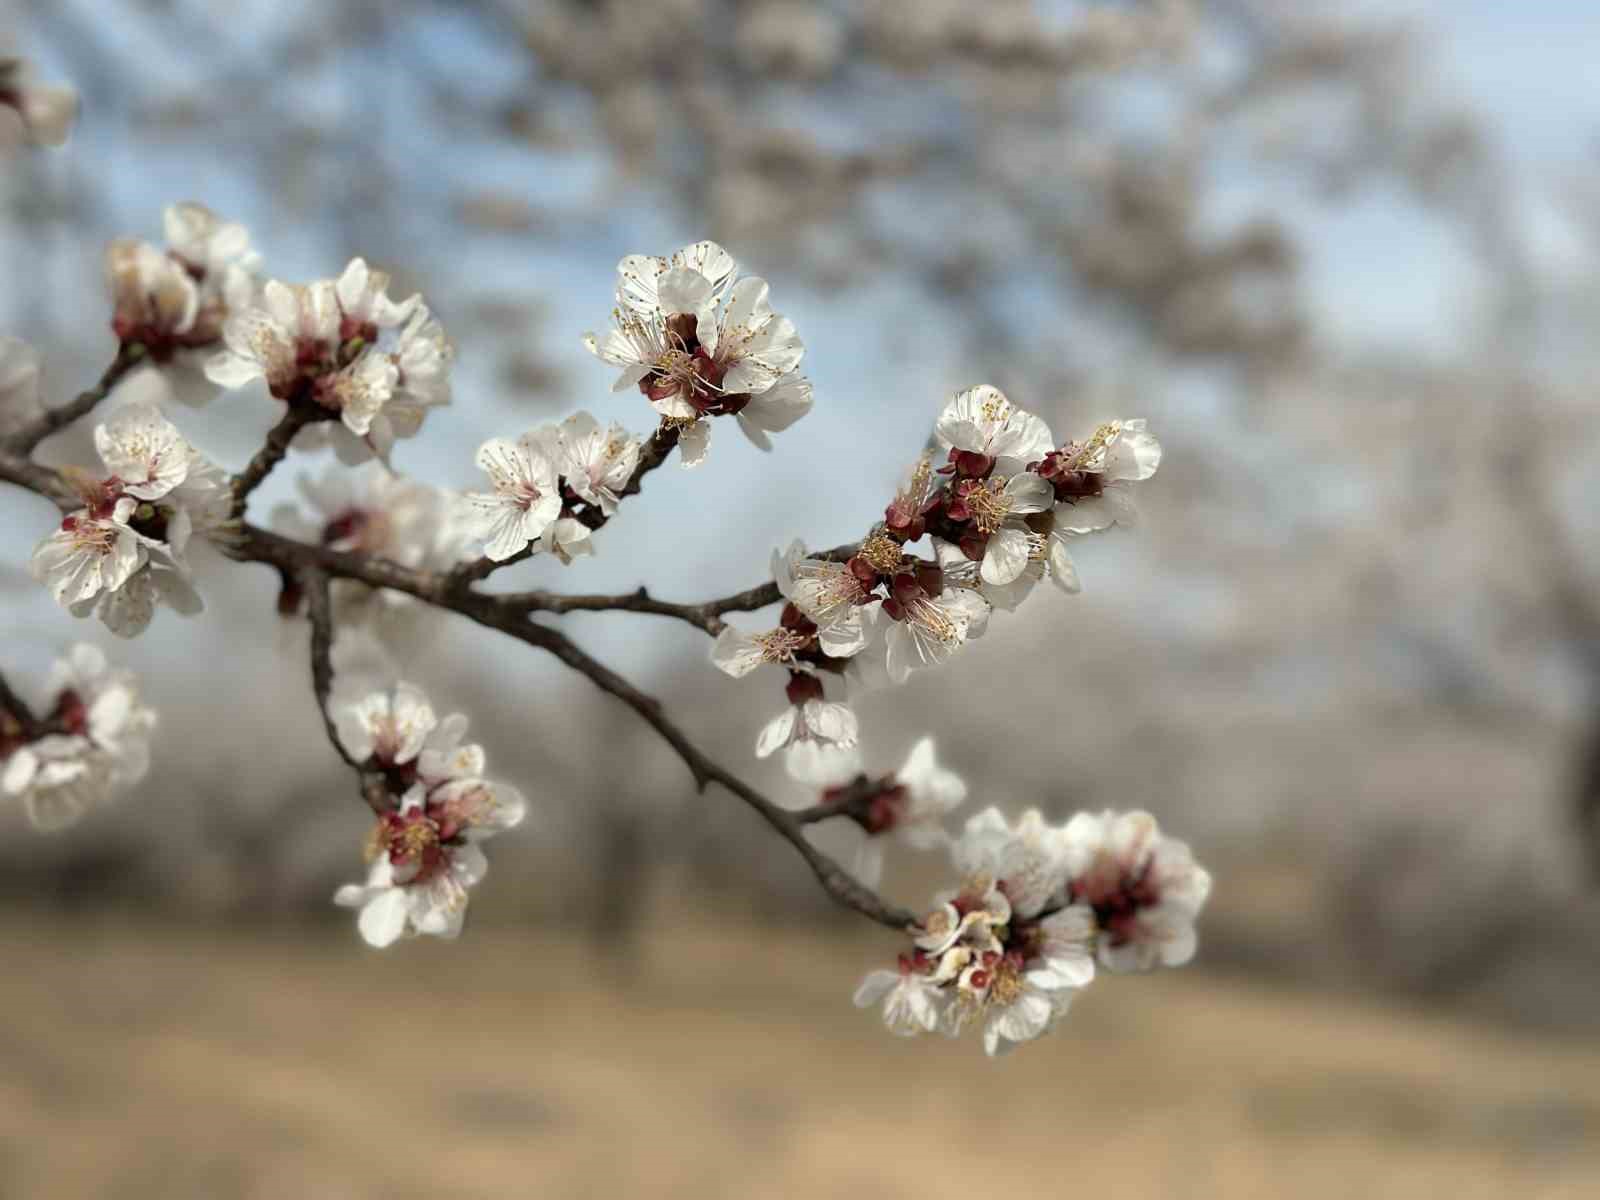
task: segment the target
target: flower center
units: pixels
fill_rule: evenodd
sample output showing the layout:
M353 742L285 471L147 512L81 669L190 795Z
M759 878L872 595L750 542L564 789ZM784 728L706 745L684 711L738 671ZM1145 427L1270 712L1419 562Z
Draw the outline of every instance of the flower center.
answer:
M1071 470L1098 469L1103 465L1105 447L1121 432L1121 421L1112 421L1099 426L1086 442L1079 445L1069 445L1068 449L1073 451L1067 459L1066 467Z
M112 551L116 538L115 525L92 519L85 519L74 516L69 516L63 519L61 528L70 534L73 549L78 552L104 556Z
M881 574L893 574L898 570L903 560L904 554L901 544L882 534L877 534L867 540L858 551L858 556Z
M960 641L960 632L956 623L940 605L927 597L916 597L904 603L904 610L908 621L939 642L946 644L954 644Z
M971 488L964 497L967 507L978 530L986 536L997 531L1014 507L1014 499L1002 486L992 481Z
M757 636L753 639L759 647L764 662L775 664L792 661L796 653L806 647L811 639L809 635L784 628L778 628Z

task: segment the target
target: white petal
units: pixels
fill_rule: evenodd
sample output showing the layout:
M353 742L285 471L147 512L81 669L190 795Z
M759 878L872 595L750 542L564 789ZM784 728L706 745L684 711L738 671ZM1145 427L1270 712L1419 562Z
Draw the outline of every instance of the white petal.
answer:
M701 419L681 430L678 442L681 464L685 469L699 466L704 462L709 448L710 428L710 420Z
M397 887L383 889L363 907L358 918L358 927L362 937L369 944L377 948L385 948L398 939L404 931L408 906L404 889Z
M1028 565L1031 544L1026 530L1017 526L1005 525L990 536L980 568L980 576L984 582L999 586L1011 583L1025 571Z
M1055 504L1054 487L1037 473L1024 471L1013 476L1007 482L1004 490L1013 500L1012 512L1022 514L1029 514L1045 511Z

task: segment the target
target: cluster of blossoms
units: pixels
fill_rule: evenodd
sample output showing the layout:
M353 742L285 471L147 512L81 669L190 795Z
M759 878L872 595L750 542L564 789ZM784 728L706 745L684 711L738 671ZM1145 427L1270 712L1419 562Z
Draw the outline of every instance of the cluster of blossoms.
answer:
M791 322L771 309L764 280L744 277L720 245L700 241L667 258L631 256L619 264L614 329L587 347L621 372L614 391L640 390L662 422L653 446L584 412L478 449L491 490L458 496L393 476L387 464L395 439L416 435L429 409L449 403L453 348L419 296L391 300L388 277L355 258L336 279L256 287L257 256L244 229L190 203L165 210L167 249L121 240L107 253L120 367L195 363L202 350L206 378L227 389L262 380L291 418L234 486L153 405L126 405L94 430L104 476L67 472L83 503L36 547L30 569L61 605L128 637L146 628L159 601L187 614L200 609L185 556L190 537L229 528L246 544L235 511L287 447L331 443L345 463L380 462L299 482L305 504L275 510L277 528L303 543L437 573L461 564L477 547L495 564L541 549L567 562L592 551L590 535L676 441L685 467L704 461L712 417L733 416L758 448L811 409L811 384L797 372L804 350ZM943 824L968 793L923 737L896 771L874 777L862 772L855 712L824 692L828 676L855 686L901 682L983 634L992 608L1015 609L1041 580L1078 591L1068 540L1132 520L1130 486L1156 472L1162 451L1142 420L1112 421L1066 444L990 386L955 395L935 425L945 462L923 458L866 539L845 556L811 555L796 541L770 565L783 606L776 629L755 635L725 626L711 651L716 666L738 678L770 665L786 672L786 707L758 733L756 755L783 754L789 773L821 791L787 831L837 817L858 837L851 872L876 888L891 837L923 851L946 847L962 880L914 927L897 971L873 972L856 992L857 1005L879 1004L893 1032L955 1034L978 1022L990 1055L1049 1031L1098 969L1143 970L1188 962L1211 880L1183 843L1164 837L1148 813L1079 815L1058 828L1031 810L1014 823L987 808L952 838ZM357 910L360 936L377 948L415 934L455 938L487 863L481 842L522 822L527 806L517 789L487 778L483 747L465 742L465 716L438 717L422 691L404 682L375 689L340 669L341 689L325 696L335 646L314 673L330 727L376 813L365 882L339 887L334 903ZM40 828L60 828L145 774L154 715L96 649L79 645L55 670L49 714L37 718L0 687L0 786ZM37 361L22 344L0 339L0 433L38 428ZM413 603L397 593L338 578L335 608L346 646L366 646L375 611ZM52 135L61 101L26 91L18 60L0 58L0 105L16 108L35 137ZM329 652L327 623L314 626L313 653ZM298 588L285 566L287 613Z
M853 756L841 756L827 764L832 777L824 774L819 806L849 820L854 844L848 870L863 885L876 889L882 877L886 842L891 836L914 850L927 851L946 846L950 841L942 820L966 800L968 786L958 774L939 763L933 737L925 736L915 743L902 765L894 772L873 778L857 770Z
M491 492L465 494L465 524L484 544L485 556L498 563L534 547L556 554L563 563L593 552L589 526L576 516L577 506L609 518L640 461L641 442L615 423L603 428L589 413L580 411L559 424L547 424L528 432L516 441L491 439L479 448L475 462L490 477Z
M199 612L204 605L192 584L185 553L192 534L212 532L229 518L230 494L222 471L198 453L153 405L140 404L123 407L95 429L95 443L107 474L102 479L81 471L68 473L84 503L34 549L29 569L59 603L79 618L95 612L110 631L124 637L134 636L146 629L158 604L165 603L184 616Z
M77 644L54 665L48 683L50 710L37 721L0 703L0 795L19 802L32 825L43 832L63 829L143 778L149 766L149 738L157 720L154 711L142 703L132 675L111 669L102 651L90 644Z
M710 418L731 414L758 449L770 450L769 434L785 430L812 408L812 384L797 371L805 349L791 322L770 307L766 280L739 276L736 261L717 243L701 240L666 258L631 254L619 262L613 316L615 328L603 335L587 334L584 345L602 361L621 369L612 391L640 390L667 428L677 430L682 466L693 467L703 463L709 446Z
M301 473L296 485L311 515L291 502L273 508L272 527L287 536L342 552L366 554L419 570L447 570L466 559L472 533L461 519L460 496L390 472L379 463L371 462L352 469L333 464L317 479ZM354 580L338 580L332 584L339 626L366 624L384 611L416 608L414 598L391 589L373 589Z
M963 876L961 887L936 895L933 908L912 932L912 947L899 957L898 970L871 972L855 994L858 1007L880 1005L884 1022L893 1033L910 1036L937 1031L952 1036L981 1021L986 1053L998 1054L1050 1031L1100 967L1113 971L1138 971L1187 963L1196 950L1195 921L1210 891L1210 875L1194 861L1187 844L1164 836L1148 812L1077 814L1063 826L1049 826L1035 809L1013 824L992 807L972 817L950 846L953 865Z
M455 938L462 928L471 887L485 877L488 863L479 843L522 822L527 804L516 788L484 778L485 754L481 745L461 743L469 723L461 713L438 718L423 692L404 681L394 687L335 704L332 712L339 740L352 759L382 776L390 807L380 815L367 843L368 875L365 883L342 886L334 896L335 904L359 909L358 927L363 938L374 947L387 947L403 935L429 934Z
M914 670L944 662L968 641L984 634L992 608L1013 610L1047 577L1069 594L1081 587L1066 546L1070 538L1133 522L1130 486L1156 473L1162 449L1141 418L1103 423L1087 439L1057 445L1043 420L1015 407L995 387L980 386L954 396L936 421L936 438L947 453L944 466L924 457L886 509L884 519L846 562L808 557L798 543L773 560L773 576L785 603L777 628L757 635L727 627L711 651L714 664L738 678L765 664L787 669L789 706L757 736L758 757L786 746L789 773L809 781L828 774L853 751L858 723L845 703L825 700L822 678L829 674L860 686L904 682ZM927 536L932 557L915 556L906 549Z
M284 401L310 424L296 441L304 449L331 444L342 462L358 463L374 456L387 462L395 440L415 436L430 409L449 403L454 348L418 294L398 303L388 297L389 276L357 257L337 277L297 286L270 279L261 290L259 306L232 313L221 327L226 349L212 357L204 369L209 380L231 390L262 378L273 396Z
M251 247L249 233L241 224L225 221L200 204L182 203L169 206L162 213L167 250L136 239L117 239L106 252L106 274L113 305L112 329L123 345L138 345L157 364L177 363L199 368L219 341L229 316L247 310L254 301L260 256Z
M65 142L78 113L78 93L70 87L42 84L36 78L33 66L28 60L0 52L0 109L10 110L19 126L22 140L27 144L56 147Z

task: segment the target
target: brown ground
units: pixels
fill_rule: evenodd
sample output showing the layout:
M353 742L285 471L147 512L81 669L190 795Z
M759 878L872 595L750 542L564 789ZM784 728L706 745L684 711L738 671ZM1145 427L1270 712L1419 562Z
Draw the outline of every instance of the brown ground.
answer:
M346 936L184 931L150 925L70 923L11 915L1 927L8 952L0 1042L0 1196L311 1200L494 1197L683 1198L1093 1196L1144 1197L1535 1198L1600 1196L1600 1046L1534 1037L1189 972L1096 984L1056 1035L996 1064L974 1042L897 1042L847 1003L856 977L891 948L888 937L826 939L680 923L655 932L635 983L614 985L578 943L474 928L458 946L417 943L376 955Z

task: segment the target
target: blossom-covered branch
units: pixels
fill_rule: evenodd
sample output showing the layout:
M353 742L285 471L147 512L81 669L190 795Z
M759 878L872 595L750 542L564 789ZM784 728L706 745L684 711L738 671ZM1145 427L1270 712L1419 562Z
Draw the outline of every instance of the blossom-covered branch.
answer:
M624 437L602 462L602 470L614 476L618 469L622 469L622 478L614 488L593 489L593 503L574 492L576 501L571 519L590 531L598 530L607 522L621 498L639 493L644 476L663 464L678 442L678 429L664 425L650 438L635 444ZM501 557L486 554L461 565L452 574L452 585L457 588L485 580L498 569L526 560L545 546L540 540L531 540ZM527 494L529 483L513 476L508 484L496 483L497 490L513 494L520 503ZM575 530L569 535L572 540L584 540ZM524 504L525 513L532 504ZM529 463L523 471L532 469ZM484 461L480 451L480 464Z
M303 284L258 279L260 259L243 228L190 203L164 213L165 250L128 238L106 255L118 356L97 385L58 410L40 405L36 357L18 342L0 342L0 417L0 478L55 500L65 516L37 545L29 569L64 609L132 638L164 607L186 616L203 607L186 550L198 536L236 562L269 566L281 581L279 612L308 618L312 692L327 736L374 814L365 881L338 889L366 941L384 947L406 935L456 936L488 863L482 844L522 822L527 806L518 789L488 776L485 748L465 741L467 717L437 714L423 687L397 677L384 643L391 623L430 609L453 613L550 655L632 709L672 748L702 792L715 783L746 805L797 852L832 899L912 940L896 971L869 976L857 1002L879 1003L895 1032L958 1032L980 1016L989 1053L1045 1033L1101 967L1132 970L1187 961L1210 877L1144 813L1083 815L1055 827L1033 811L1014 824L991 808L953 834L945 825L968 791L924 736L892 772L867 771L852 696L946 662L1047 579L1068 595L1080 589L1068 542L1133 520L1132 487L1156 473L1162 449L1141 418L1101 421L1082 437L1058 442L1044 422L987 385L956 393L936 416L937 457L925 454L859 541L814 554L797 541L771 556L769 582L697 604L660 601L645 587L617 594L479 590L495 570L542 554L566 566L596 551L593 537L675 448L686 469L705 461L714 422L729 417L760 451L814 406L798 331L720 245L698 241L665 258L632 254L618 265L612 328L584 343L618 373L612 391L640 396L655 425L642 436L585 412L481 445L475 459L490 487L462 494L398 475L392 452L450 400L454 347L421 295L392 299L387 275L355 257L337 275ZM4 785L41 828L71 822L143 773L152 714L97 650L81 646L59 670L45 718L0 681L0 760ZM712 636L711 662L737 679L771 666L783 671L784 706L755 733L755 757L782 754L792 794L769 796L705 753L686 732L675 711L538 617L609 610L674 618ZM92 412L138 364L149 364L190 404L249 390L282 409L259 451L233 476L200 453L157 402L114 404L93 430L98 470L52 469L31 459L41 438ZM887 845L947 853L960 878L921 919L877 892ZM279 505L269 528L244 519L248 498L289 455L331 449L343 467L297 481L305 505ZM822 851L808 831L826 822L848 833L848 862ZM723 618L779 605L776 627L748 633Z
M531 612L565 613L575 611L621 611L670 617L698 627L715 638L727 625L720 618L726 613L755 611L778 603L783 597L777 583L770 581L736 593L696 604L666 602L652 597L644 586L628 593L579 595L539 590L498 595L495 600L503 607ZM813 555L819 561L846 562L858 548L856 544L849 544Z

